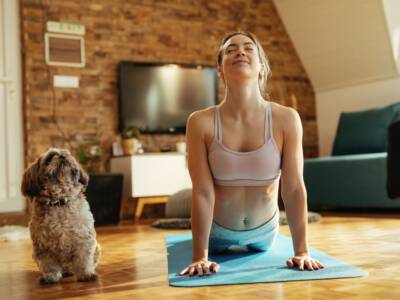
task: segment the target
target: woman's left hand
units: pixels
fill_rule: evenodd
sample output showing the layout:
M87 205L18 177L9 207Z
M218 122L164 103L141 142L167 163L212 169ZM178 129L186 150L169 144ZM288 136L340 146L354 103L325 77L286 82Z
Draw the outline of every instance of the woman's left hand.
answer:
M290 267L297 267L301 270L303 271L305 266L307 270L318 270L324 268L324 266L318 261L313 259L307 254L303 254L301 255L297 255L287 260L286 264Z

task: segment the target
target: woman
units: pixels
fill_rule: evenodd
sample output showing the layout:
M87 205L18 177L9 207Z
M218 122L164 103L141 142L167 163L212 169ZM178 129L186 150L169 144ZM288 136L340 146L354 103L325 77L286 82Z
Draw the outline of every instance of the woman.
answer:
M208 260L208 253L219 253L234 245L246 246L249 250L266 251L271 247L278 233L279 224L278 195L279 180L281 179L281 193L285 206L292 237L295 256L287 260L287 266L313 270L321 269L323 265L310 257L307 242L307 215L306 192L303 177L302 125L298 113L293 109L265 100L264 92L268 76L270 72L268 61L260 44L253 34L246 32L236 32L229 35L223 40L219 49L217 62L218 74L225 83L225 98L220 104L191 114L187 122L187 135L189 170L192 182L192 228L193 244L192 263L180 272L180 275L208 275L219 270L219 264Z

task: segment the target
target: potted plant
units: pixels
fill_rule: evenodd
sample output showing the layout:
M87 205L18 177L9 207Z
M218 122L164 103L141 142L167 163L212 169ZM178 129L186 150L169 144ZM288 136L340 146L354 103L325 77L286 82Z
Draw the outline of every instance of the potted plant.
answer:
M122 137L122 143L123 151L125 155L131 155L136 154L139 143L140 132L138 128L133 126L124 129L121 135Z
M123 184L123 174L117 174L105 173L105 161L108 156L107 152L101 144L100 134L96 134L95 136L85 137L79 135L75 138L77 144L74 150L76 156L82 166L88 173L90 177L85 193L88 202L95 221L95 225L99 225L118 224L120 217L121 200Z
M78 145L75 151L76 151L79 162L88 173L98 173L104 171L104 161L105 157L103 149L101 146L99 136L88 138L85 139L81 138L78 141Z

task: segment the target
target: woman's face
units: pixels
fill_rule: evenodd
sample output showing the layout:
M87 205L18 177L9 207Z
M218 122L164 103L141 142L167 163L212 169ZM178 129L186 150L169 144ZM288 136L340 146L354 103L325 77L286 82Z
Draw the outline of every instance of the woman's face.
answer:
M257 79L263 67L260 61L257 47L251 39L244 35L240 34L234 36L227 41L223 47L221 64L218 68L219 75L227 81L238 77L253 78Z

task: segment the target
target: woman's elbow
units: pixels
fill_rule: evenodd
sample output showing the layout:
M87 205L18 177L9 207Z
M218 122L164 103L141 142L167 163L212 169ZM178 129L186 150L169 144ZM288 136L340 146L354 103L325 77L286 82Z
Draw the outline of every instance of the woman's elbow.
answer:
M214 203L214 199L215 197L214 192L212 189L198 188L193 188L192 191L192 199L195 200L203 202Z
M282 189L281 194L283 201L290 201L291 199L306 198L307 196L307 192L304 183L300 182L298 184L288 187L284 187L283 185Z
M201 199L207 201L214 201L214 194L211 193L206 191L193 191L192 193L192 197L195 198Z

